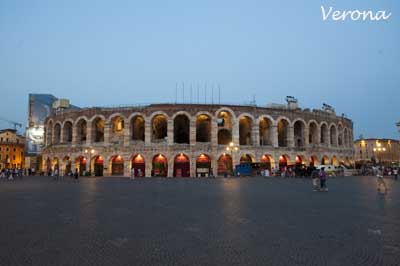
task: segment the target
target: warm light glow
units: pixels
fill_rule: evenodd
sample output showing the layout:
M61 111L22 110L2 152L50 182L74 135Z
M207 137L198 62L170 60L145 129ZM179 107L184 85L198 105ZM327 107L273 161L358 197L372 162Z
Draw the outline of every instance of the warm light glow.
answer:
M234 145L233 141L232 143L231 141L229 145L231 146L229 147L231 147L235 146Z
M386 148L382 148L383 151L386 151Z
M227 149L225 150L230 151L230 148L228 147L225 148Z
M223 156L226 156L226 153L223 153Z
M85 149L85 153L88 153L88 151L89 150Z
M94 148L93 150L92 148L91 153L94 154L95 152Z
M297 155L296 157L296 161L299 161L299 157Z
M137 156L138 159L141 159L141 155L139 153Z
M180 156L183 156L183 153L180 153Z
M237 151L238 151L238 147L234 147L234 150Z
M97 157L100 159L98 160L102 160L102 156Z
M283 156L280 156L279 159L282 160L283 158Z
M158 157L161 158L163 157L160 153Z
M375 148L373 148L373 150L375 153L377 149Z
M119 155L118 154L117 159L121 159L121 156Z

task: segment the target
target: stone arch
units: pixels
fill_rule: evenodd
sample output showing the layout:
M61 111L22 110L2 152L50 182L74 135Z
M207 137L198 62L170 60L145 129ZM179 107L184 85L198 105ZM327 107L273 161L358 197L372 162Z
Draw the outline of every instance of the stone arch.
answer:
M211 142L211 125L212 117L210 113L206 112L203 112L196 114L196 142Z
M163 112L157 112L151 115L151 127L152 131L151 138L152 142L160 142L164 141L167 137L168 133L168 116Z
M318 157L314 155L310 156L310 162L309 160L310 166L317 166L319 163Z
M109 165L108 167L110 170L110 174L113 176L123 176L124 174L124 159L121 155L117 154L110 157L108 165Z
M91 160L91 171L93 172L94 176L103 176L104 174L104 157L101 155L95 155L97 156L93 156L93 157Z
M168 173L168 160L165 155L161 154L157 154L153 156L152 163L152 171L151 175L155 177L167 177Z
M196 176L199 177L207 177L211 175L212 174L211 169L211 159L210 155L203 153L202 153L196 157Z
M287 154L283 154L279 156L279 170L282 172L284 169L285 168L289 166L290 164L290 158Z
M254 117L253 119L252 116L251 116L247 114L243 114L239 116L239 145L251 145L253 144L252 139L252 133Z
M78 171L79 175L81 176L85 175L86 172L88 167L87 166L87 160L85 156L81 155L77 157L76 156L75 162L75 166Z
M332 124L330 126L330 145L333 146L337 146L337 132L336 125Z
M87 126L88 122L87 118L83 117L77 119L75 124L76 134L76 139L77 143L82 143L86 142L87 138Z
M319 143L318 134L318 123L314 120L310 120L308 124L309 132L309 137L308 135L309 140L309 144L314 145L315 145Z
M224 153L220 155L218 159L218 167L217 171L218 175L224 175L222 176L232 175L233 173L233 162L232 157L228 154Z
M174 143L185 144L189 144L190 142L190 117L186 116L186 112L182 112L173 116L174 130Z
M320 125L320 143L326 145L328 144L328 126L326 122L322 122Z
M289 133L290 121L288 118L284 117L279 117L277 120L278 141L278 146L281 147L288 147L289 143Z
M174 177L190 177L190 161L189 157L185 154L184 153L180 153L174 157L173 174Z
M140 154L135 154L131 159L131 170L133 167L134 171L134 176L137 177L144 177L145 175L145 162L146 164L144 156L139 153Z
M96 116L91 119L92 138L93 143L104 142L104 137L105 121L104 116Z
M60 174L67 175L72 173L72 164L71 159L67 154L62 160L62 165L61 169L62 173Z
M242 153L244 154L241 154L240 158L240 162L241 164L244 163L253 163L255 162L255 158L254 155L246 153Z
M304 147L305 145L305 132L306 122L302 119L299 118L293 121L294 140L294 146L297 147Z
M142 114L138 113L134 113L136 114L132 114L129 118L130 124L130 139L134 141L145 141L145 118Z
M218 134L217 136L218 140L218 144L223 145L225 145L231 142L232 142L232 132L235 116L233 112L228 108L220 108L216 113L218 130Z
M272 126L274 122L274 120L269 116L262 116L258 119L259 131L259 142L261 146L271 146L272 144Z
M58 157L53 157L52 162L52 168L54 172L57 168L57 170L60 175L59 169L60 171L60 161Z
M335 155L333 157L332 155L331 163L332 165L337 167L338 165L339 167L339 161Z
M61 140L65 143L70 143L72 142L73 134L73 121L71 120L65 120L63 124L63 140Z
M61 124L60 122L56 122L54 126L54 144L59 144L61 141Z
M321 159L321 165L329 165L330 164L330 160L328 156L324 155Z
M122 144L124 140L125 122L125 117L119 113L115 113L108 118L108 122L106 122L110 124L110 140L108 140L112 143L118 143Z
M268 169L271 173L273 166L274 168L275 163L272 155L268 154L263 154L261 157L260 164L260 168L263 170Z

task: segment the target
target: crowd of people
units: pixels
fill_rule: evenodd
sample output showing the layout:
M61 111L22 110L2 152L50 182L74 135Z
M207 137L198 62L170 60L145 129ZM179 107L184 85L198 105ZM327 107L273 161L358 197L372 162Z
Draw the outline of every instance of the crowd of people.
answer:
M0 174L0 179L3 180L13 180L18 177L21 178L24 176L29 176L36 175L35 168L2 168Z

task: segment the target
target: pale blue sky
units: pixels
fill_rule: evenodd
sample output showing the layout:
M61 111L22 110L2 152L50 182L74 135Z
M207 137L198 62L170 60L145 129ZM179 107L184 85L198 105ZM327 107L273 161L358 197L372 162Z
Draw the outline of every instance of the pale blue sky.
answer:
M318 108L325 102L334 106L338 114L345 113L354 121L355 136L399 138L394 122L400 120L400 3L396 0L348 0L326 1L322 0L292 1L276 0L248 1L160 1L36 1L0 0L0 88L2 99L0 106L1 116L26 123L28 93L50 93L58 97L65 97L78 106L111 105L174 101L176 82L190 84L219 83L221 87L221 101L235 103L249 102L255 94L257 104L262 105L272 102L283 102L286 95L292 95L298 98L302 107ZM387 10L393 14L389 21L371 22L323 22L320 5L340 9L358 9ZM2 127L10 125L0 123Z

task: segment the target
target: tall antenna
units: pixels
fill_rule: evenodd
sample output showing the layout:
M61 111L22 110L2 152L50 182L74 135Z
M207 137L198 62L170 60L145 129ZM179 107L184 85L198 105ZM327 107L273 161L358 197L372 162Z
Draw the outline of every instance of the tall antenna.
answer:
M178 95L177 97L178 91L178 82L176 82L175 91L175 104L177 104L177 99Z
M200 101L199 103L200 100L199 95L199 91L200 87L199 89L199 84L197 81L197 102L199 105Z
M182 82L182 103L184 103L184 82Z
M205 82L205 86L204 91L205 94L204 95L205 99L204 97L205 103L204 101L205 105L207 102L206 98L207 100L207 82Z
M218 103L221 104L220 99L220 84L218 84Z
M190 102L189 102L191 105L192 101L192 81L190 84Z
M214 104L213 98L214 94L214 82L212 85L211 98L211 103Z

